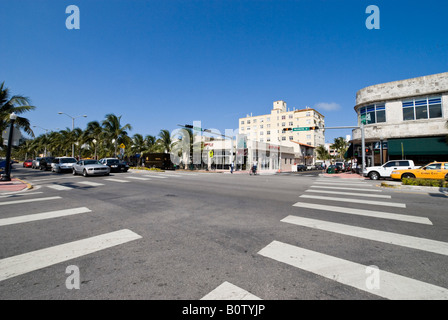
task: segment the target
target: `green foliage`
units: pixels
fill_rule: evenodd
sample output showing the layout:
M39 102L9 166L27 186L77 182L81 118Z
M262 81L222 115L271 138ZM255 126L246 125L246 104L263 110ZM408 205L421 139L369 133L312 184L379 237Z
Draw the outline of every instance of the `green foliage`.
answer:
M421 179L407 178L403 178L402 180L402 184L405 185L421 186L438 187L448 188L448 181L431 179Z

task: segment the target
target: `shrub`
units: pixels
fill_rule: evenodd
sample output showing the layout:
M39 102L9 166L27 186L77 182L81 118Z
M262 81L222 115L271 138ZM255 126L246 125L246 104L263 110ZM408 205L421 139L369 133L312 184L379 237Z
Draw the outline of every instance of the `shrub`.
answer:
M149 171L164 172L166 171L163 170L158 168L154 168L140 167L130 167L130 169L144 170Z
M448 186L448 182L444 181L445 180L425 179L403 178L402 180L402 184L405 185L423 186L438 187L442 187L447 188Z

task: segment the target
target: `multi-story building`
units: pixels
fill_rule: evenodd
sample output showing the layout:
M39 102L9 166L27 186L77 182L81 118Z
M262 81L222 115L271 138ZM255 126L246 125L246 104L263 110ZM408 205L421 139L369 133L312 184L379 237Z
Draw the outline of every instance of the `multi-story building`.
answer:
M239 133L246 135L248 140L258 142L294 148L296 163L305 163L312 164L315 160L314 148L325 143L324 130L325 121L323 115L314 109L310 108L288 110L285 102L280 100L273 103L273 107L270 114L256 116L248 115L244 118L239 118ZM305 130L311 128L316 127L320 129Z
M358 91L356 101L355 110L358 116L358 123L365 122L366 160L366 166L379 165L389 160L394 160L403 158L413 160L418 164L422 165L431 161L448 161L448 145L446 139L448 132L447 122L448 118L448 72L371 86ZM353 132L353 155L361 160L361 130L356 128Z

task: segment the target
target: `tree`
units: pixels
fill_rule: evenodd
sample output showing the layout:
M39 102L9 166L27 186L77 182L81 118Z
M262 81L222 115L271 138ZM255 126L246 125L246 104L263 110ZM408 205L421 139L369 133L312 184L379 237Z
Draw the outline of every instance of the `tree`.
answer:
M172 143L171 135L169 131L165 129L162 129L159 134L160 139L158 140L158 144L163 148L164 152L169 153L171 152Z
M132 130L132 126L130 124L126 124L123 126L121 126L121 116L117 117L116 115L112 114L107 114L105 120L103 120L102 124L104 131L104 137L109 140L108 143L113 141L114 147L114 155L116 158L117 154L118 143L126 142L126 138L128 134L126 130Z
M339 156L339 157L343 158L345 154L348 149L348 143L343 137L339 137L334 139L334 143L331 146L332 149L336 150Z
M317 158L320 160L327 160L331 158L329 151L326 149L324 145L320 145L315 149L317 156Z
M143 153L147 148L146 142L142 135L137 133L138 134L134 134L132 138L132 143L131 150L133 154L140 154L140 156L139 161L141 165L142 155Z
M10 122L10 114L14 112L15 114L20 115L26 112L34 110L36 106L31 106L28 98L21 95L15 95L11 96L9 89L5 87L5 82L0 83L0 131L5 130ZM30 126L29 120L23 117L18 116L15 123L18 128L22 129L28 134L34 137L34 134Z
M101 137L103 133L103 130L100 123L97 121L92 121L88 123L86 128L83 133L83 139L84 143L88 143L91 148L93 145L94 151L94 158L98 160L97 151L98 146L101 142Z

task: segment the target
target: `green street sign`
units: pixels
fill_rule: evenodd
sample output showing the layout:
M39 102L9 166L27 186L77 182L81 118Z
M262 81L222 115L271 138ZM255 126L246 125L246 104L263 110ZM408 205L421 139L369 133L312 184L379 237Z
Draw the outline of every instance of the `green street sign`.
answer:
M293 131L310 131L310 127L300 127L298 128L293 128Z

